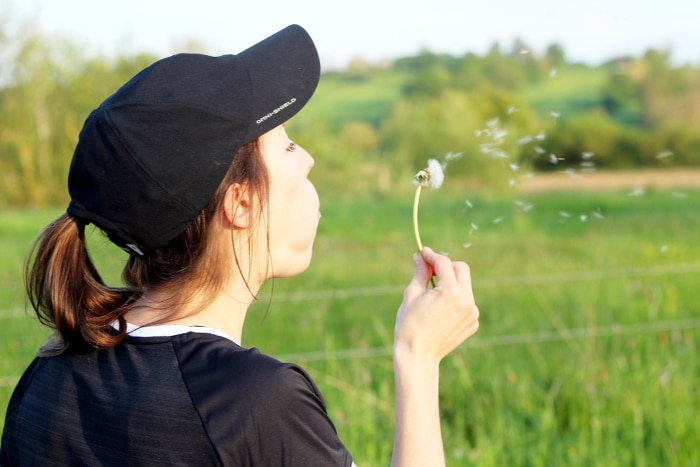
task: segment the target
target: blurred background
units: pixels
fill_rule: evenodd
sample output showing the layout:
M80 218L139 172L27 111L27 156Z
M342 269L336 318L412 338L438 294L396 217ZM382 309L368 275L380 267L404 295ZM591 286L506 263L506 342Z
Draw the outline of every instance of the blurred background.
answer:
M159 58L176 52L235 53L291 23L301 23L317 42L324 72L315 98L287 125L290 135L313 154L317 163L311 176L321 195L323 215L311 268L300 277L276 282L250 310L244 342L282 359L301 363L320 385L339 432L360 465L387 465L391 454L392 404L391 344L394 314L411 273L413 176L432 157L446 164L445 186L422 193L420 223L424 243L470 263L482 316L480 332L444 362L441 390L444 434L449 465L700 465L700 361L697 356L700 322L697 288L700 269L700 47L700 2L669 0L662 3L593 0L581 5L552 0L476 2L437 0L430 2L248 2L199 1L185 5L162 1L91 2L86 0L0 0L0 419L19 375L50 331L37 325L23 295L22 268L31 240L67 205L66 175L77 136L88 113L138 71ZM90 239L90 248L107 283L119 285L124 255L96 233Z

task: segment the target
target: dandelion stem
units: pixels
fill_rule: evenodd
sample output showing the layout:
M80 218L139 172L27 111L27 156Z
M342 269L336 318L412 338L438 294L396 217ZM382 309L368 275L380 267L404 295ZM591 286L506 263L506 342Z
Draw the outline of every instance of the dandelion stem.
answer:
M423 251L423 245L421 241L418 225L418 209L422 185L418 183L414 199L413 214L413 224L415 237L419 253ZM431 276L430 281L433 288L435 288L435 283L434 276Z
M422 252L423 247L420 236L418 224L418 209L421 191L422 185L418 183L415 195L413 209L413 225L415 237L419 253L421 250Z

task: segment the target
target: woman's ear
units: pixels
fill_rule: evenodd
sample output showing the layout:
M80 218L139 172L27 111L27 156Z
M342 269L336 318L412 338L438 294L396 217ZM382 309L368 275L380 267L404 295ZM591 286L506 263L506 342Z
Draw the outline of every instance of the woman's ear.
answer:
M251 211L252 207L248 188L238 183L234 183L227 188L222 205L222 212L224 225L229 228L236 229L246 229L251 227Z

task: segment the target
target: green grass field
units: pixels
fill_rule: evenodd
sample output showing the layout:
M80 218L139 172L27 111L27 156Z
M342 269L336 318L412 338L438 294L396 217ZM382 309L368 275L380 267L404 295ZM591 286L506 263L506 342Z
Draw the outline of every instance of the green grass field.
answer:
M441 404L448 465L510 466L679 466L700 465L700 360L696 352L700 338L700 308L697 291L700 284L700 191L669 192L647 191L643 196L629 196L628 192L595 193L555 192L532 195L468 196L472 207L466 205L467 196L448 182L443 190L425 192L421 202L421 231L424 243L470 263L482 319L479 333L444 361L441 371ZM249 313L243 344L303 365L318 382L342 438L361 466L389 465L393 431L393 390L391 346L395 312L412 271L411 194L382 199L323 199L323 214L311 269L297 278L275 281L273 293L269 285ZM0 213L0 324L0 418L15 381L47 334L25 311L20 274L25 250L38 228L58 214L57 210ZM116 280L120 253L98 244L107 259L100 262L110 281Z

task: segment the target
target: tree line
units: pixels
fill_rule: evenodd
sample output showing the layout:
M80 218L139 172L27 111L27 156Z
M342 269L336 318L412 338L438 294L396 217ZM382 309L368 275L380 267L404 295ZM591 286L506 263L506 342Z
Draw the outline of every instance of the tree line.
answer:
M339 83L370 82L381 73L394 73L402 78L398 97L378 114L337 122L325 121L321 116L305 113L291 123L297 136L313 153L334 155L324 160L324 174L317 174L317 183L329 190L350 186L382 192L391 190L423 165L428 157L439 157L451 151L464 155L450 162L456 172L480 181L510 177L508 171L531 170L604 169L669 166L700 166L700 70L692 66L673 66L668 51L650 50L640 57L620 57L594 67L568 62L562 47L554 43L540 56L519 40L507 52L495 44L487 54L455 56L424 51L414 56L399 58L388 65L352 64L344 70L326 73L326 79ZM152 56L86 57L78 44L33 33L11 38L0 30L0 206L60 205L66 203L66 175L80 127L91 110L125 81L157 58ZM569 105L564 116L550 108L540 108L527 94L560 74L574 77L593 71L602 78L595 96L582 105L564 95L561 105Z

